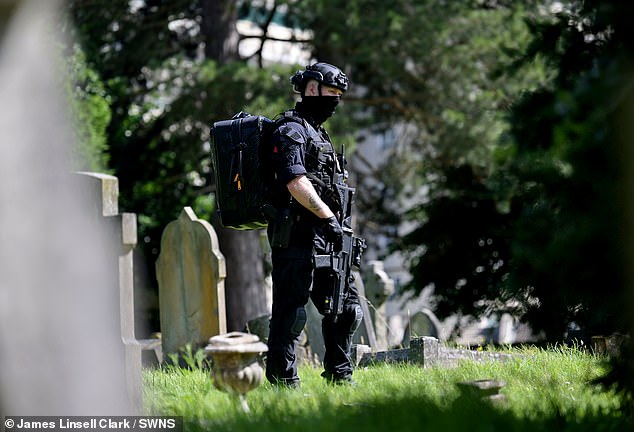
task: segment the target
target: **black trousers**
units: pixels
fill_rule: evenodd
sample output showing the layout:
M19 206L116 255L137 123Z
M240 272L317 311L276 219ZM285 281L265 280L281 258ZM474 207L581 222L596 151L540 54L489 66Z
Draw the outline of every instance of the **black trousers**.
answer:
M313 249L319 253L323 245L322 237L308 223L293 227L295 241L285 248L272 248L272 258L273 302L268 343L266 377L270 382L297 385L299 381L295 351L302 331L307 319L305 307L310 297L319 310L325 296L333 290L333 276L327 269L313 270ZM350 355L353 334L358 327L362 317L356 287L348 280L344 302L343 313L335 320L329 314L322 318L322 331L325 345L324 376L330 379L349 379L353 371ZM309 230L313 238L312 243L301 245L296 240L308 237L305 230Z

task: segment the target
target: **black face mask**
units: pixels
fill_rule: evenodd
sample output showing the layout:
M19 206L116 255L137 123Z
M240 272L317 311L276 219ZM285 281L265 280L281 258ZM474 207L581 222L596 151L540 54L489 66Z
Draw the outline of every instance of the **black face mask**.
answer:
M333 115L340 100L340 96L307 96L297 103L297 109L308 116L317 124L321 124Z

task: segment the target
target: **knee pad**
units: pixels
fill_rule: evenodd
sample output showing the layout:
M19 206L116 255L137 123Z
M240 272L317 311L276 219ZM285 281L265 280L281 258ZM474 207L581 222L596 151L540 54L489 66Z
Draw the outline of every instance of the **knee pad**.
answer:
M304 307L298 307L292 312L292 316L290 326L290 332L292 336L296 337L300 335L307 321L307 315L306 311Z
M342 322L341 326L342 331L348 330L348 335L353 335L360 325L363 318L363 313L359 304L353 304L346 307L342 316Z
M363 312L360 306L361 305L355 304L352 309L353 309L354 314L354 318L351 325L350 334L354 334L354 333L358 328L360 325L361 321L363 317Z

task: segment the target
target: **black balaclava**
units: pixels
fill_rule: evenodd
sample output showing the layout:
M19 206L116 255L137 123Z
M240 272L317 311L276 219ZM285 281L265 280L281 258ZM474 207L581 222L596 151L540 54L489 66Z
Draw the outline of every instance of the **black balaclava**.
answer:
M333 115L340 100L340 96L304 96L301 101L297 102L296 106L297 110L311 119L317 124L320 125Z

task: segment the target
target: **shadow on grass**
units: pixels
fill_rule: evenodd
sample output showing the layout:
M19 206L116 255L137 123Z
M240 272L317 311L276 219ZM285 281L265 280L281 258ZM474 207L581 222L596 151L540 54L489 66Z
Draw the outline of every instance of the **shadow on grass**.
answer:
M216 421L212 419L185 419L184 431L239 431L280 432L293 431L310 432L314 431L325 432L358 432L386 431L391 432L410 431L467 431L472 432L511 431L515 432L588 431L611 431L618 432L634 430L634 423L617 413L589 413L585 415L566 416L553 409L553 413L517 415L503 405L495 405L466 397L459 397L443 405L422 395L418 397L384 399L360 404L323 404L318 411L308 418L295 414L281 415L277 412L268 412L265 407L260 411L238 417ZM284 394L276 394L275 397L284 397Z

